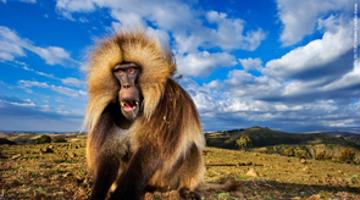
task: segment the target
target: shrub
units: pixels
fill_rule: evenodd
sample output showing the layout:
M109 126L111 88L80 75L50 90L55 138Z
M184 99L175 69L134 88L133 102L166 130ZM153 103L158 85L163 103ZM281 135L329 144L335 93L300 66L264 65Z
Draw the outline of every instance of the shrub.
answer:
M343 161L348 161L353 162L355 157L355 153L352 149L346 148L341 151L340 160Z
M252 141L250 137L246 135L241 136L239 139L236 140L236 145L241 149L247 149L253 146Z
M51 137L47 135L41 135L41 136L35 139L34 140L35 143L38 144L50 143L51 141Z
M294 156L295 155L294 150L294 148L292 147L287 147L283 150L283 154L287 156Z
M62 143L67 142L67 141L64 136L54 136L56 137L52 137L52 142L57 143Z

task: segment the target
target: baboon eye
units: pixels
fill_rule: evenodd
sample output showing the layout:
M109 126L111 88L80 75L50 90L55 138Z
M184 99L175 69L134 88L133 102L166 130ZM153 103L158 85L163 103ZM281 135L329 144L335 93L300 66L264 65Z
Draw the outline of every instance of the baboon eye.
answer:
M117 66L113 69L113 72L119 74L117 75L121 75L125 74L125 72L126 70Z
M120 75L124 75L126 73L124 69L118 69L116 72Z
M137 69L133 67L131 67L127 69L127 71L129 75L133 75L136 74Z

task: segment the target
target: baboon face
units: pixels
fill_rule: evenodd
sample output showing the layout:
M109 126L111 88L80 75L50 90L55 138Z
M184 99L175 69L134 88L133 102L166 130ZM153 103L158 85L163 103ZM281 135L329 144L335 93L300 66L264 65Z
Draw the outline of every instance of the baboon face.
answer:
M133 63L122 63L115 66L113 72L119 83L120 87L118 94L119 101L121 110L123 115L129 120L134 120L138 115L140 108L142 99L141 96L138 84L138 80L141 71L140 67Z

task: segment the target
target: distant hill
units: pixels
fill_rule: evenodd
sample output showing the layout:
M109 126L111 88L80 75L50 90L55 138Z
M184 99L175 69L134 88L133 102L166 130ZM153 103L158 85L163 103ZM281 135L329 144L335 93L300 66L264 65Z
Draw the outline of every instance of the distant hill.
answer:
M231 149L236 149L254 151L258 151L266 153L275 153L288 156L293 156L317 159L326 159L356 163L360 164L360 134L336 132L312 133L290 133L273 130L269 128L259 127L253 127L251 128L235 130L214 132L205 134L207 145L210 146Z

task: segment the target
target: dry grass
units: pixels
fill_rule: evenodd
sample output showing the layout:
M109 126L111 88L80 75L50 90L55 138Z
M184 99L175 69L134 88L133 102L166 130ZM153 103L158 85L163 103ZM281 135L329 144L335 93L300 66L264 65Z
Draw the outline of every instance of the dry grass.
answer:
M204 199L219 199L223 200L232 199L360 199L360 166L326 161L307 160L305 164L300 162L299 159L275 155L218 149L214 148L209 148L204 152L207 168L206 180L208 184L200 191ZM0 145L0 199L87 199L90 189L91 182L88 176L85 163L85 135L72 135L66 138L66 143L9 145ZM161 199L162 194L156 194L154 199Z

